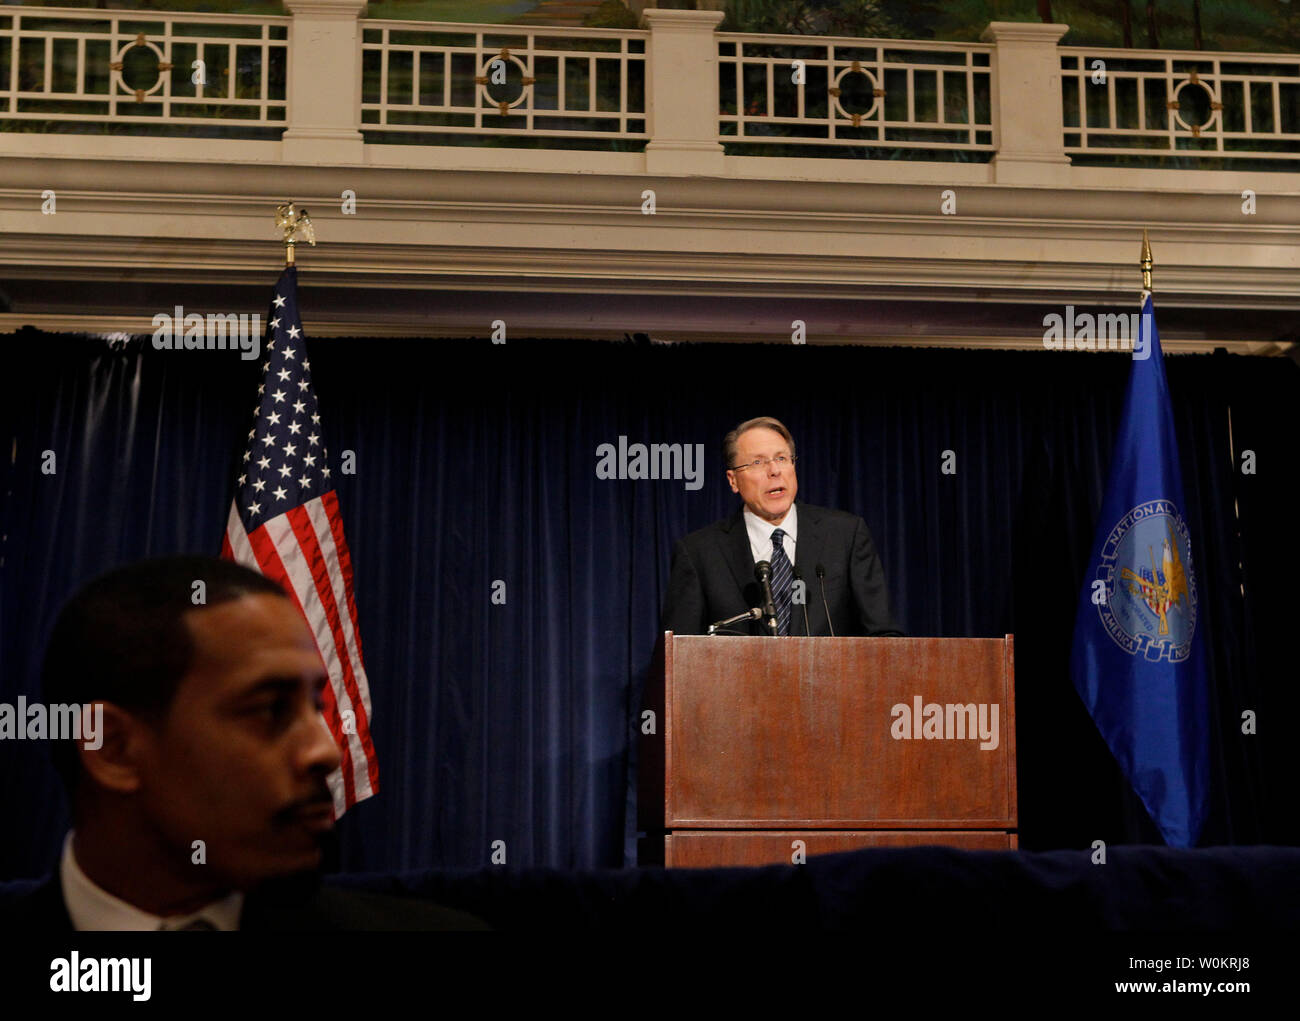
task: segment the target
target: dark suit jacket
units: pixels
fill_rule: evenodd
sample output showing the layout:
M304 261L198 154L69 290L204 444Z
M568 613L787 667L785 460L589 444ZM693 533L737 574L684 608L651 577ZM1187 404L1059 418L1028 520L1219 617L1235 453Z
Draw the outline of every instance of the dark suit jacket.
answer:
M375 931L486 930L490 927L477 917L416 898L395 897L327 885L310 880L276 884L247 894L240 922L241 931ZM57 867L52 876L27 892L0 903L0 932L70 933L74 931L62 894Z
M792 605L790 634L805 635L805 607L808 635L823 636L831 634L815 568L819 563L825 566L825 596L835 636L871 636L902 635L891 614L885 576L867 526L860 516L797 502L796 577L802 577L806 587L806 606ZM668 595L662 617L662 629L678 634L705 634L710 624L763 604L741 507L730 517L679 539L674 549ZM734 624L732 630L757 636L764 633L761 620Z

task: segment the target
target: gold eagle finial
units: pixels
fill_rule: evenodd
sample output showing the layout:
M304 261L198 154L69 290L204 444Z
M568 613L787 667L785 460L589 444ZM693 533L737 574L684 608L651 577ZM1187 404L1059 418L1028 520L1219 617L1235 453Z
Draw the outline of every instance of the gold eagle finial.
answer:
M277 207L276 216L276 226L282 230L284 243L286 247L286 265L294 265L294 256L295 246L298 241L304 240L312 246L316 244L314 229L307 210L290 201Z

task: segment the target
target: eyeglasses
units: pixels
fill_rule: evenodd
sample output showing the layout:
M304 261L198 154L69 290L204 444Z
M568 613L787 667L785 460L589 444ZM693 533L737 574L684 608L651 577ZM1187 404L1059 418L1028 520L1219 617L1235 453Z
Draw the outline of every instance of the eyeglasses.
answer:
M770 464L775 464L779 470L793 465L796 459L794 455L779 455L774 458L758 458L751 462L733 466L728 470L741 471L748 469L762 470Z

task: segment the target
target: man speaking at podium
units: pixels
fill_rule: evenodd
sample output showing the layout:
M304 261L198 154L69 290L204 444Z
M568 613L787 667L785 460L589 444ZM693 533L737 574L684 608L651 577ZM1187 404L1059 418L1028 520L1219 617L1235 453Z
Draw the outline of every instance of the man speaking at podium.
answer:
M669 587L661 627L678 635L705 634L844 636L901 636L892 616L883 568L864 520L848 513L796 502L795 443L788 429L773 417L758 417L740 424L723 439L727 481L744 503L733 515L679 539L674 549Z

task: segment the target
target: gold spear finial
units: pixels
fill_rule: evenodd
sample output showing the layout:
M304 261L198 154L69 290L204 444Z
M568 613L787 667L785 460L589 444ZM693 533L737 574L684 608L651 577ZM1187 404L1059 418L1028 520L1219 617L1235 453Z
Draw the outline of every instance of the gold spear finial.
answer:
M1141 266L1144 292L1151 292L1151 276L1153 265L1152 254L1146 227L1144 228L1141 255Z
M316 244L314 230L307 209L296 207L293 201L277 206L276 225L283 230L283 240L286 247L286 266L295 266L295 245L300 240L305 240L312 246Z

